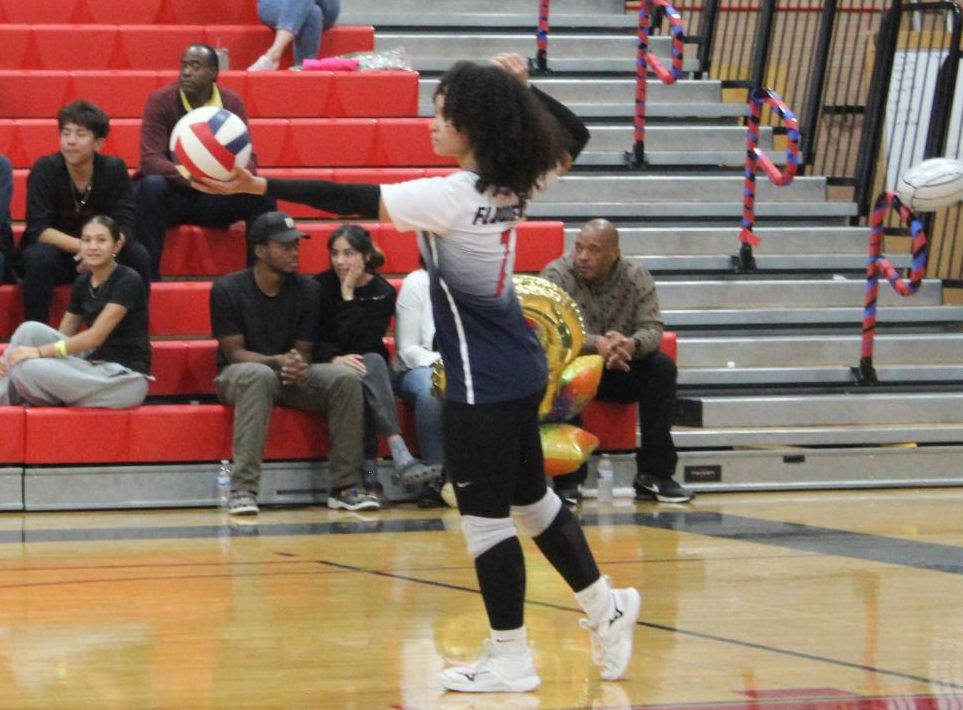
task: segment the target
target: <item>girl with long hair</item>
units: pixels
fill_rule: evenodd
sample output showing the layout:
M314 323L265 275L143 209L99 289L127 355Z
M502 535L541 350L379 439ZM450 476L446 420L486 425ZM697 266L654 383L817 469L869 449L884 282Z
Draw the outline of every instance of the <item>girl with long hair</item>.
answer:
M443 415L444 452L448 473L454 484L468 551L473 559L491 630L484 655L471 667L445 669L438 678L447 690L470 692L531 691L540 684L524 627L525 562L515 525L528 535L570 586L584 611L603 679L614 680L622 676L630 663L633 635L642 602L635 588L613 589L607 577L601 575L577 520L546 484L539 432L538 408L547 384L546 355L524 317L512 284L516 228L530 200L552 172L571 163L574 140L560 125L571 124L573 116L560 104L528 88L510 69L459 62L443 75L434 96L435 116L429 127L435 153L456 158L459 169L448 176L384 185L343 185L321 180L281 180L257 178L240 169L227 183L205 180L202 188L212 192L250 192L308 204L336 214L376 215L402 231L417 230L420 249L428 268L435 327L447 378Z
M125 408L140 405L147 394L151 357L148 327L147 289L143 280L132 268L117 263L116 257L125 240L112 217L97 215L82 226L80 256L88 270L75 280L69 304L57 330L36 321L27 321L17 328L0 363L0 404L26 403L35 406L68 406Z

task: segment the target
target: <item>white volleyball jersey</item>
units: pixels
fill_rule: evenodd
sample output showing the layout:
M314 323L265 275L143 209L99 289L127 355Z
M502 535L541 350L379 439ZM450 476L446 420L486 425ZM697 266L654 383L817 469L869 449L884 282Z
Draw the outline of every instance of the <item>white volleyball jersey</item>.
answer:
M522 215L518 197L512 193L477 192L477 174L461 170L446 177L428 178L381 186L381 197L396 228L403 231L414 230L420 232L419 245L431 279L430 291L438 342L446 370L446 399L471 404L497 403L526 397L547 386L547 360L534 332L524 318L512 284L515 256L516 226Z

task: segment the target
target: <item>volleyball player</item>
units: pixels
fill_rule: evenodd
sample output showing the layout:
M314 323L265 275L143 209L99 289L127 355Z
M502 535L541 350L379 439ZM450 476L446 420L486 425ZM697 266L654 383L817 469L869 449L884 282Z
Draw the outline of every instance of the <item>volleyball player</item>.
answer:
M334 214L381 218L402 231L415 230L429 273L433 313L447 380L443 413L444 456L456 492L467 549L473 561L492 632L482 658L470 668L448 668L440 674L440 683L449 690L471 692L531 691L540 684L524 628L525 563L515 525L530 537L569 585L588 617L582 624L593 633L593 655L605 680L619 679L627 669L641 603L635 588L613 589L607 577L601 575L578 522L546 483L539 432L538 409L547 384L546 356L525 320L512 285L516 225L524 215L527 202L556 168L571 162L572 137L559 126L567 121L558 102L544 100L504 68L459 62L443 75L434 97L436 115L430 125L432 146L438 155L456 157L460 169L449 176L419 179L392 185L340 184L319 180L264 179L241 169L227 183L205 179L199 189L217 193L247 192L307 204Z

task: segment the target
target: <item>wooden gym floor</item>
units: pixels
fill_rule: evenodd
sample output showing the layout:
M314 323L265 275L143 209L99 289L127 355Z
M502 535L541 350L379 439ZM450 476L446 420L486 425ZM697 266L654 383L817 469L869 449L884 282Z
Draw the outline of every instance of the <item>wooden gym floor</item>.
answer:
M622 503L599 510L589 501L580 509L586 531L604 571L619 585L637 584L645 596L632 665L624 682L599 681L573 596L526 540L529 564L527 622L543 686L532 694L475 696L442 693L434 678L446 660L471 660L487 628L455 510L420 511L410 504L365 517L318 508L264 510L254 525L236 525L214 510L0 515L0 708L681 708L759 710L795 708L852 710L963 709L963 489L909 490L701 495L692 506Z

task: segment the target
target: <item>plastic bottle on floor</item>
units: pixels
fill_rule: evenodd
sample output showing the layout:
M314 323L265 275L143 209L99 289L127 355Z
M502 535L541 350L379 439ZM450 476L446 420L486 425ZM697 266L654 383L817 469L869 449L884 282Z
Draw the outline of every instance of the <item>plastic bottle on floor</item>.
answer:
M599 504L611 504L613 500L614 472L612 463L608 454L602 454L597 469L597 500Z
M221 460L217 475L217 503L220 508L226 509L229 501L231 489L231 472L229 460Z

